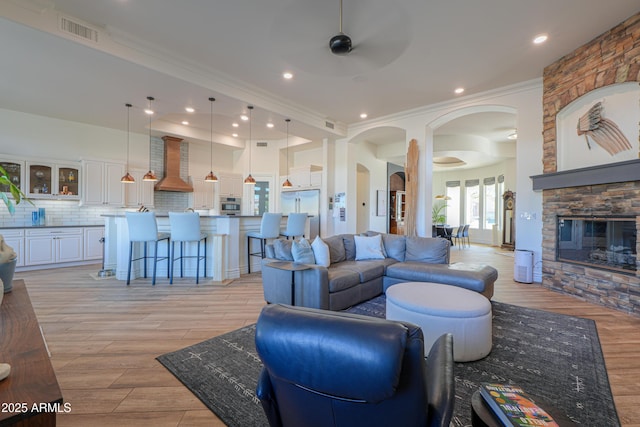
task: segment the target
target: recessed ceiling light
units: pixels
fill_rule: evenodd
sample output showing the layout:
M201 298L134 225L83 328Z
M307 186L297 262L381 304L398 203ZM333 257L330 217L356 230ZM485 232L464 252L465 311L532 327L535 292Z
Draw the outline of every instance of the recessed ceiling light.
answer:
M460 87L458 89L457 87L454 91L455 94L460 94L464 92L465 90L464 88Z
M181 123L183 124L181 125L189 125L189 122L185 120L184 119Z
M269 122L265 125L269 128L273 128L274 126L274 124L270 122Z
M248 116L243 114L243 115L240 116L241 120L246 121L250 120L249 119L249 117Z
M192 107L185 107L185 111L189 113L191 113L195 112L195 109Z
M283 74L283 78L288 80L293 78L293 74L290 72L284 72Z
M361 113L360 116L361 119L366 119L368 117L367 113Z
M236 133L232 133L233 138L234 137L238 137L238 134Z
M232 125L232 127L237 127L235 128L239 127L239 124L237 122L233 122Z
M544 34L539 34L541 35L537 35L533 40L533 43L536 44L541 44L547 41L548 37L548 35Z
M153 115L154 113L154 111L148 108L147 108L144 110L145 114L149 115Z

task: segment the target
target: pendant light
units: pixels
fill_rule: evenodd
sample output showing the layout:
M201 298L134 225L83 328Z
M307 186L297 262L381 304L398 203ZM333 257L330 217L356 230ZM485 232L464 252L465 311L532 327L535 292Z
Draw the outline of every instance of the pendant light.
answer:
M256 180L252 177L251 172L251 168L252 164L251 162L252 140L252 135L251 131L252 127L252 117L251 119L252 114L253 106L250 105L247 107L249 111L249 175L245 178L244 183L245 184L250 185L254 185L256 184Z
M149 104L148 108L145 112L149 115L149 139L150 149L152 144L151 135L151 117L154 113L151 104L154 99L154 98L150 96L148 97L147 97ZM158 180L155 174L152 170L149 170L143 177L143 181L152 182L154 182Z
M209 99L210 103L210 157L210 163L211 169L209 173L205 178L205 182L213 183L218 182L218 177L212 172L213 166L213 103L215 100L215 98L211 97L207 99Z
M286 144L287 172L287 179L283 182L282 187L283 188L292 188L293 186L289 179L289 124L291 120L287 118L286 120L285 118L286 126Z
M133 105L128 103L124 105L126 105L127 109L127 154L126 159L127 157L126 168L126 173L121 179L121 183L128 184L134 183L136 181L133 177L129 172L129 156L130 134L130 109Z

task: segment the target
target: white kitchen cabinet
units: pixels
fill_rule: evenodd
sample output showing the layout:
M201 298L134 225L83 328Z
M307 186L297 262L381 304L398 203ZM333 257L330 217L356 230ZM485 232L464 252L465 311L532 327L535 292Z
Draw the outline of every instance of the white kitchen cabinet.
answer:
M320 166L312 165L307 165L309 166L295 167L290 169L289 174L289 179L293 186L292 190L315 188L321 187L322 179L322 169ZM282 182L287 177L281 177Z
M215 195L216 189L219 185L219 183L206 182L204 179L197 179L192 182L194 188L193 197L192 207L195 209L213 209L215 201Z
M101 260L102 258L103 244L100 240L104 237L104 227L84 227L83 250L84 250L83 257L84 260Z
M25 234L25 265L29 266L33 265L63 263L81 261L83 260L83 244L84 240L83 227L57 228L27 229Z
M82 181L80 163L52 163L36 161L26 161L26 193L30 198L39 199L59 199L80 200L81 185Z
M155 182L149 181L143 181L143 178L147 171L145 170L129 170L130 174L134 177L135 182L128 184L121 184L125 189L125 205L128 207L154 207L154 188Z
M117 206L119 207L124 206L125 198L125 185L120 182L121 177L125 174L125 164L88 160L84 160L82 169L84 177L82 191L81 205L91 206L100 205Z
M242 175L221 173L219 176L219 189L221 197L230 197L243 198L243 180Z
M13 248L17 255L17 262L16 267L20 267L25 265L24 250L24 229L6 229L0 230L0 234L4 237L6 244Z

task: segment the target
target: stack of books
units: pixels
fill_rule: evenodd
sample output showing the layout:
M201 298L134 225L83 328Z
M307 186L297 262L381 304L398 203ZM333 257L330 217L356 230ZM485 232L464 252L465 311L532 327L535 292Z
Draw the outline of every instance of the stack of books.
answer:
M496 416L500 420L504 426L509 427L553 426L557 427L559 426L547 412L536 404L524 391L522 388L516 386L503 384L481 383L480 393L483 398Z

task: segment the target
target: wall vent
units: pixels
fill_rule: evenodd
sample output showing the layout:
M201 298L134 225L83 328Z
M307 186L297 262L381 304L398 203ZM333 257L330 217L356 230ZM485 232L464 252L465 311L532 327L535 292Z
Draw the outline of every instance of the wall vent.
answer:
M267 147L268 145L268 143L266 142L257 142L256 145L258 147Z
M328 121L325 121L325 126L330 129L334 129L334 124Z
M97 43L99 38L99 34L98 31L85 25L64 16L60 16L59 25L60 23L60 30L68 34L81 38L85 40L90 41Z

